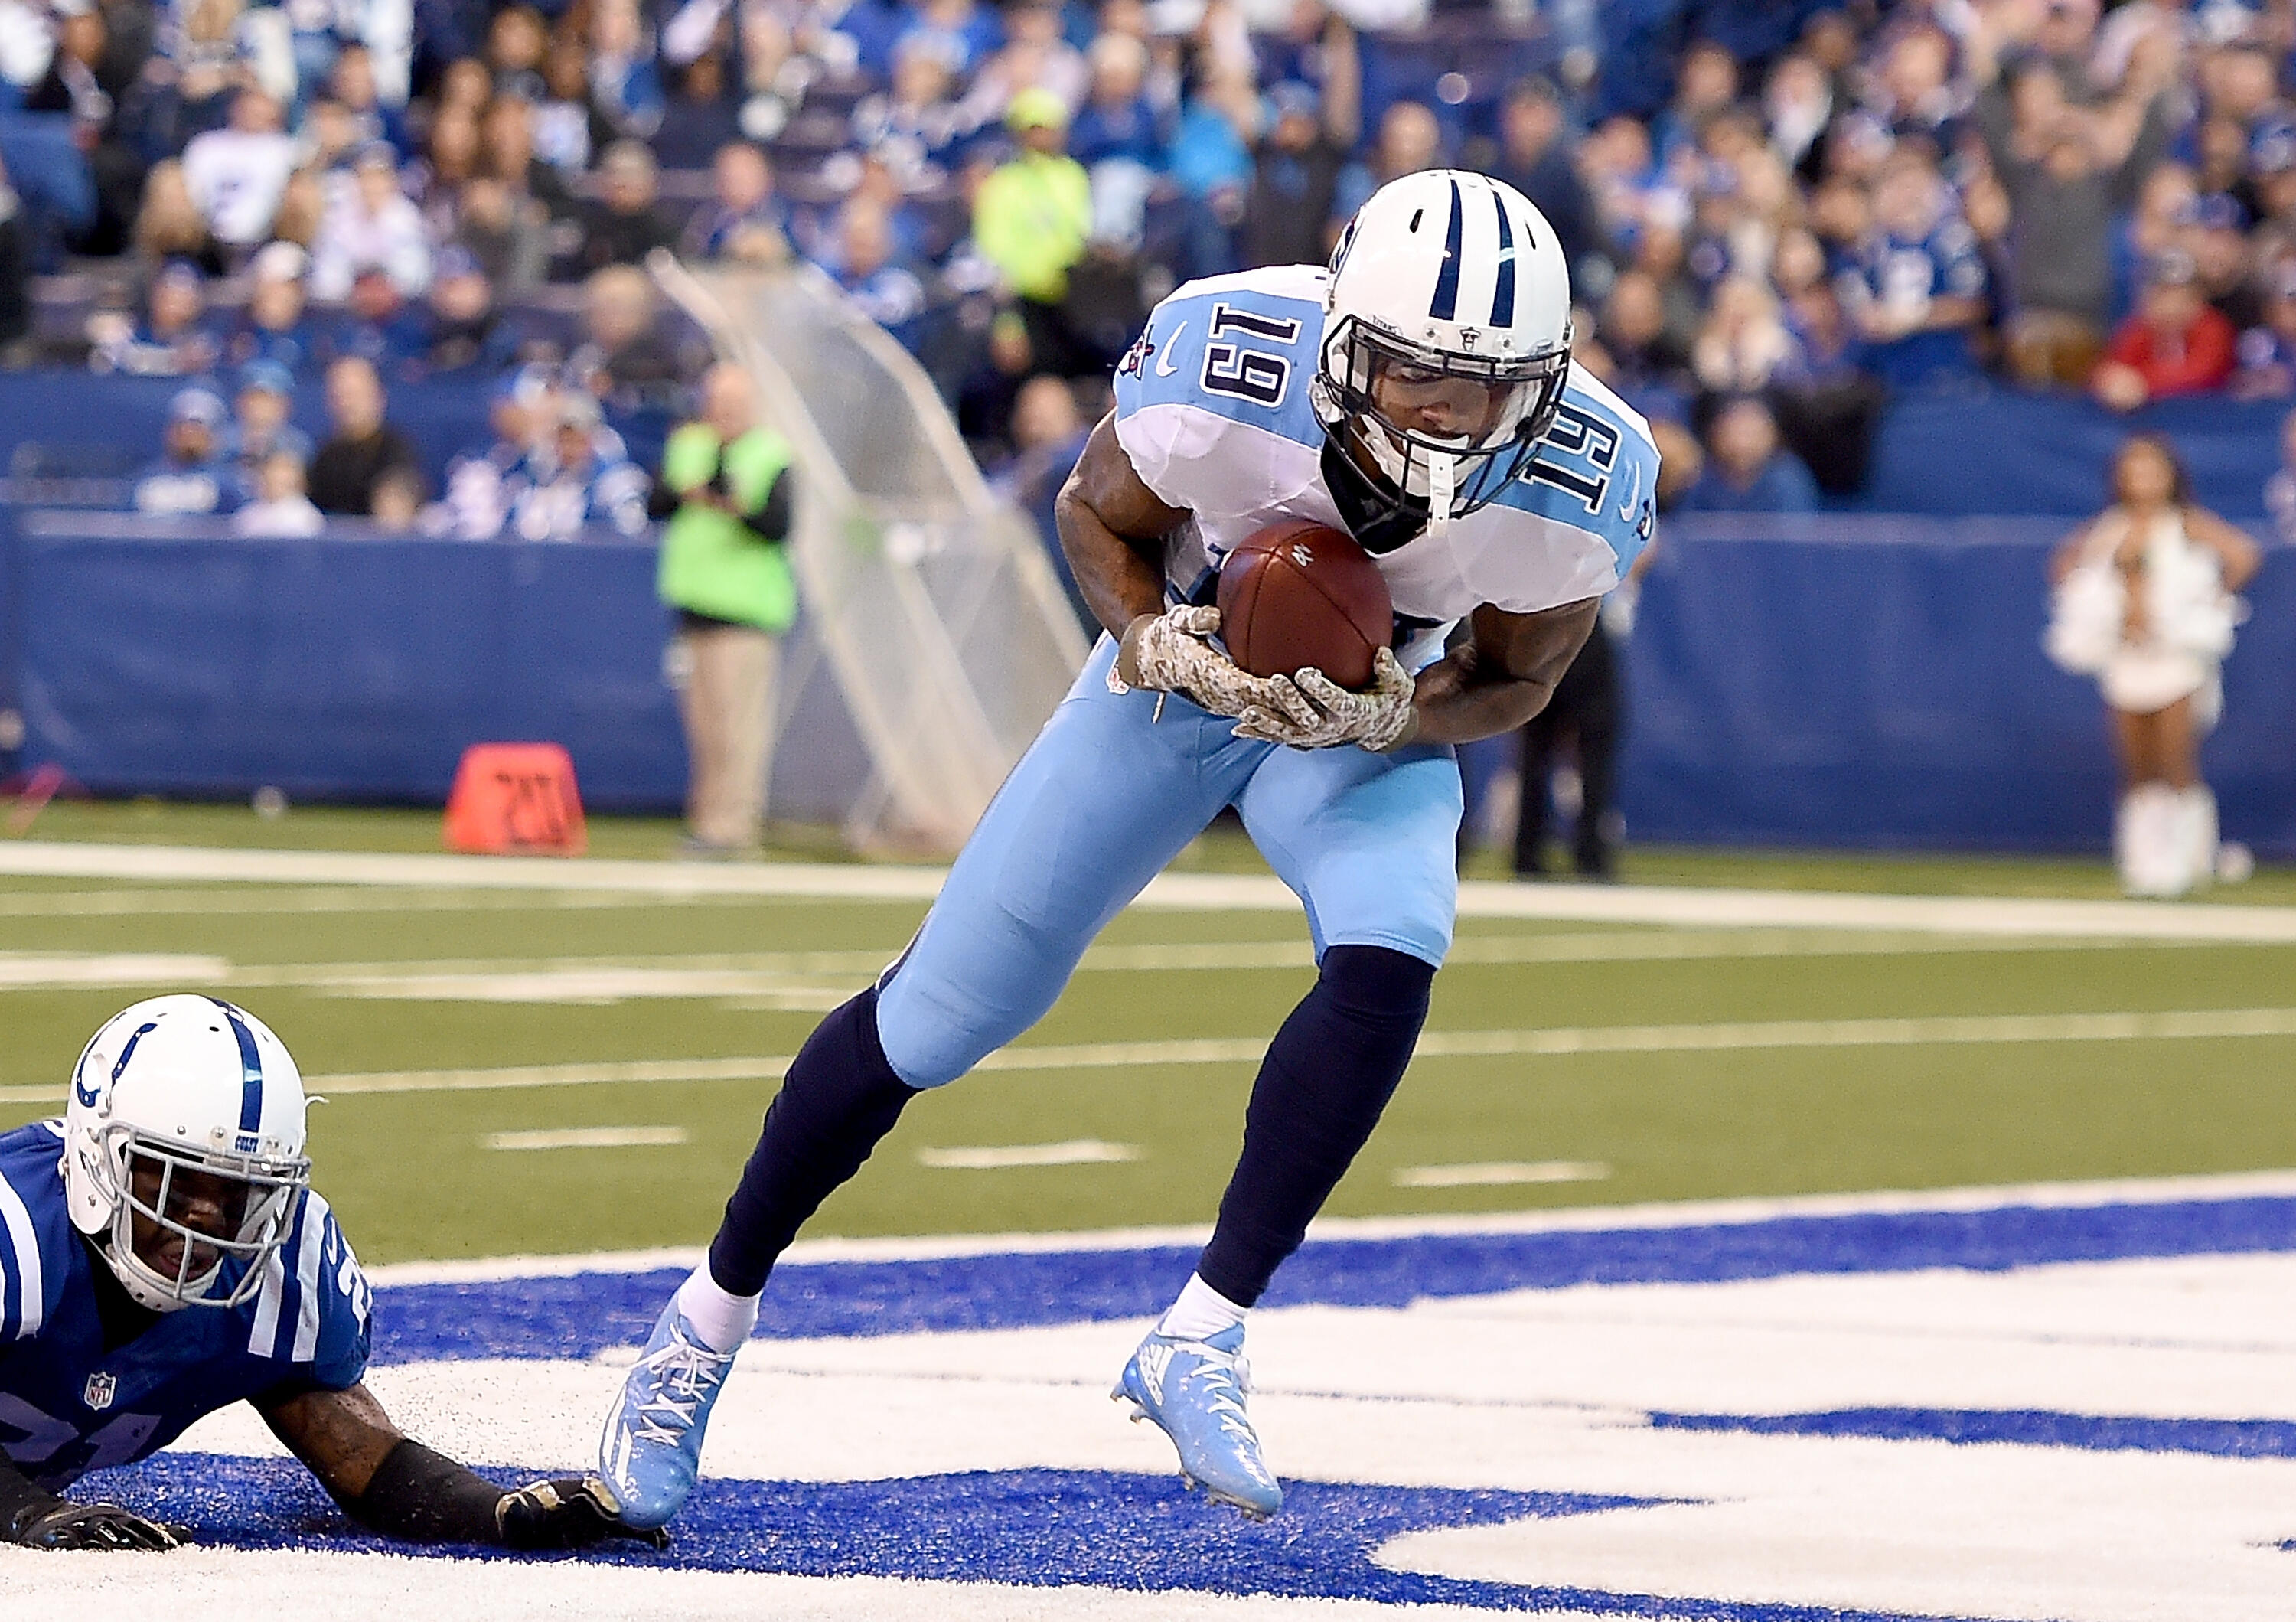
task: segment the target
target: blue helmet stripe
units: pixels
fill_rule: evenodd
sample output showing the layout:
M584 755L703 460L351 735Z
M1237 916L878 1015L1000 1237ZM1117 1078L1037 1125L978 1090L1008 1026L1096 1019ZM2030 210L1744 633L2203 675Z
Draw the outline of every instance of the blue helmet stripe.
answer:
M1512 227L1504 201L1495 189L1492 195L1497 219L1500 254L1490 323L1494 328L1505 328L1513 325L1515 291L1515 258Z
M1432 319L1449 321L1456 318L1464 237L1464 201L1457 180L1450 181L1450 209L1445 258L1437 281L1430 315Z
M263 1102L263 1072L256 1040L241 1011L228 1002L210 998L222 1009L236 1039L242 1067L242 1094L239 1128L245 1135L259 1131Z

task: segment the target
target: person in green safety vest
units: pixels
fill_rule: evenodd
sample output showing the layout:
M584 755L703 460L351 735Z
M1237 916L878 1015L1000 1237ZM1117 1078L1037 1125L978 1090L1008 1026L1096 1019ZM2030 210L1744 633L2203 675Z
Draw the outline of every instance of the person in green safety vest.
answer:
M1018 299L1039 357L1054 371L1081 370L1067 364L1077 344L1061 311L1069 293L1070 271L1085 258L1092 223L1090 184L1085 168L1065 152L1070 112L1058 95L1040 86L1015 94L1006 111L1007 128L1021 146L1017 155L986 176L976 193L972 219L974 242Z
M758 845L770 763L770 699L781 636L795 619L798 593L785 551L793 515L792 451L785 438L758 422L752 384L742 367L725 362L705 374L701 417L677 427L665 446L657 500L673 509L660 550L658 594L677 615L678 627L669 668L679 692L690 763L685 854L707 858L735 856Z

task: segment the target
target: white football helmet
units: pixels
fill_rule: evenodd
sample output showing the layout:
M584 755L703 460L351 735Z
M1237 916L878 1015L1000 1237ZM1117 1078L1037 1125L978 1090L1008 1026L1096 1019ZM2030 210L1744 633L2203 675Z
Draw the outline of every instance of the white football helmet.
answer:
M133 1299L148 1309L168 1313L185 1305L235 1307L261 1288L267 1264L284 1241L310 1173L305 1156L306 1100L298 1067L276 1036L258 1020L219 998L175 994L142 1002L112 1017L92 1038L76 1067L65 1118L64 1173L68 1207L76 1228L92 1239Z
M1473 171L1434 169L1402 176L1380 188L1347 225L1331 260L1324 334L1311 398L1339 454L1324 461L1343 509L1369 505L1378 516L1441 525L1488 504L1529 463L1558 410L1567 379L1572 335L1568 266L1555 233L1537 208L1513 187Z

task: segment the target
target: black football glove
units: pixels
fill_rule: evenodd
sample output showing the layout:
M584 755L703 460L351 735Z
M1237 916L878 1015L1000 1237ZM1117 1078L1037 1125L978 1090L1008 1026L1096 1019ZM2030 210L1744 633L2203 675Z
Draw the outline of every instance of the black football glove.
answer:
M44 1509L34 1508L22 1514L7 1529L12 1541L20 1545L60 1550L169 1550L191 1542L189 1528L151 1520L119 1505L102 1503L89 1504L58 1499Z
M566 1550L585 1547L610 1538L626 1538L644 1542L658 1551L668 1548L669 1539L666 1529L641 1530L621 1520L619 1502L607 1483L596 1476L540 1480L503 1495L496 1506L496 1521L505 1545L519 1550Z

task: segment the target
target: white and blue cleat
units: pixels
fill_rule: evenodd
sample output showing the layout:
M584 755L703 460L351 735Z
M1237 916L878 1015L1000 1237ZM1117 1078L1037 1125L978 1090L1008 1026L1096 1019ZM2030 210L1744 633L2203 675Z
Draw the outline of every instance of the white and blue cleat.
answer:
M644 1350L629 1372L600 1442L599 1470L621 1502L623 1520L642 1531L660 1528L675 1517L694 1488L706 1424L735 1356L714 1351L699 1340L672 1299L661 1314Z
M1262 1459L1260 1445L1244 1408L1250 1388L1248 1365L1241 1354L1244 1328L1240 1324L1201 1340L1185 1340L1153 1331L1144 1340L1124 1369L1111 1398L1133 1404L1135 1420L1152 1421L1174 1442L1185 1479L1215 1502L1230 1504L1256 1520L1272 1516L1282 1507L1283 1491Z

